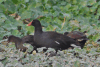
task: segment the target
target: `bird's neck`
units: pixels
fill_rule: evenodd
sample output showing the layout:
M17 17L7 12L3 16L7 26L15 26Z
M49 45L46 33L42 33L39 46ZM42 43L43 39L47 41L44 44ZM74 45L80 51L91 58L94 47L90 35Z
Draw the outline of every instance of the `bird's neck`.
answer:
M35 29L35 33L42 33L43 31L42 30L42 26L37 27L36 25Z

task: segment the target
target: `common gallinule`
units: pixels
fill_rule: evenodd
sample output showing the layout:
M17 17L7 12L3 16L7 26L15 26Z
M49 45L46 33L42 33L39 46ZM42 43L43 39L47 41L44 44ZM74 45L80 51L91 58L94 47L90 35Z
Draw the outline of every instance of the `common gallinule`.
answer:
M34 39L33 41L34 35L28 35L26 36L25 36L21 38L23 43L28 43L32 45L33 47L34 45L33 46L34 42Z
M66 49L72 46L70 45L72 44L76 44L76 41L73 39L69 37L59 33L52 31L44 32L42 31L42 27L40 21L36 19L34 20L27 25L30 26L31 25L35 27L34 40L34 46L35 44L36 48L43 47L49 48L50 47L56 49L56 51L60 49L61 50Z
M34 45L34 35L29 35L25 36L21 38L23 43L27 43L32 45L34 48L29 54L33 54L32 53L35 49L37 53L38 52L35 46Z
M8 44L10 42L14 42L16 47L16 49L21 49L19 50L25 52L27 49L28 48L23 46L23 42L21 38L11 35L8 37Z
M85 31L84 33L77 31L74 31L70 32L66 32L63 34L69 37L74 39L74 41L75 39L79 47L80 46L82 48L83 48L85 44L88 39L85 34Z

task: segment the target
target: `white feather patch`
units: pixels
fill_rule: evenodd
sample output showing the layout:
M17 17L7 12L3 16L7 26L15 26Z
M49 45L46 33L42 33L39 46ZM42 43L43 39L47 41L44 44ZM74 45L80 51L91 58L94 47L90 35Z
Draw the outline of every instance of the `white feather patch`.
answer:
M54 41L58 44L60 44L58 41Z

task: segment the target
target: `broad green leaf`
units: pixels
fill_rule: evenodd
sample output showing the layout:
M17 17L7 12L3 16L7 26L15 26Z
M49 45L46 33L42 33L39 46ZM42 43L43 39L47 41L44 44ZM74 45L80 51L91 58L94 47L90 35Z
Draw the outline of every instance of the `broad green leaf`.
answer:
M13 30L12 34L14 35L18 35L19 33L19 31L17 30Z
M23 19L21 20L29 18L33 15L30 14L32 13L28 11L24 11L21 15L21 19Z
M29 0L25 0L25 2L29 2Z
M12 0L13 3L17 4L18 2L18 0Z

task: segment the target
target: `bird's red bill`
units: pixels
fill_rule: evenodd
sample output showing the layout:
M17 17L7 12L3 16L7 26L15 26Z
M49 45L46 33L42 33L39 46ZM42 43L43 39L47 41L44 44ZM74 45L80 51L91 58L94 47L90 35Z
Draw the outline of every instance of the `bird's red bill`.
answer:
M29 26L33 23L31 22L27 25Z

